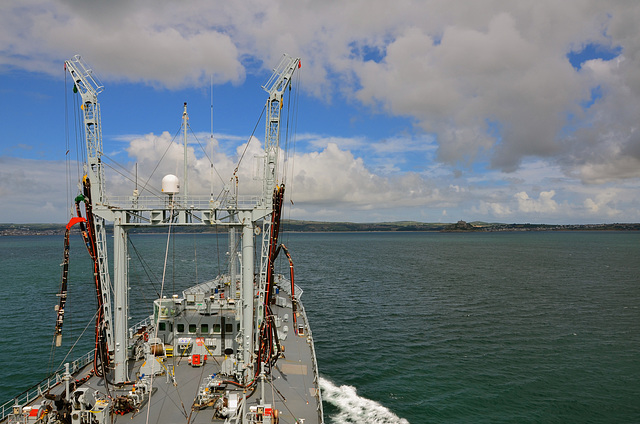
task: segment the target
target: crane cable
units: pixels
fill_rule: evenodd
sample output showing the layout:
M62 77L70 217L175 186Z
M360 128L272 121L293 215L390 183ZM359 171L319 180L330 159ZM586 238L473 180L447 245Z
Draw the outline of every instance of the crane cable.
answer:
M167 234L167 238L164 261L163 271L160 292L160 299L162 299L164 289L168 256L169 248L171 237L171 233L173 221L174 202L172 200L170 203L169 224ZM154 372L150 372L150 382L149 397L153 390L153 382ZM149 422L151 402L148 402L148 406L146 416L146 424L150 423ZM154 322L154 338L157 338L158 332L158 322ZM158 320L160 316L158 312ZM184 410L184 404L183 407Z

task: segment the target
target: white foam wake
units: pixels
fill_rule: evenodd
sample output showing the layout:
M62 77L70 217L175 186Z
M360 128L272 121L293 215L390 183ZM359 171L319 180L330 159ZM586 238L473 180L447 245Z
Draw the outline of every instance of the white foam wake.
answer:
M323 400L337 407L339 411L337 415L331 417L332 422L336 424L410 424L407 420L399 417L385 407L374 401L358 396L355 387L344 385L338 387L328 380L320 376L319 381L322 392Z

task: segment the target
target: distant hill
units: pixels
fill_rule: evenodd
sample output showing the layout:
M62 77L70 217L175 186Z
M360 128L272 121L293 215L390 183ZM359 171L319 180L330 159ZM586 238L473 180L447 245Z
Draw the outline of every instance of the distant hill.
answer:
M298 232L350 232L409 231L441 231L448 224L438 223L424 223L409 221L370 223L334 222L311 221L295 220L283 220L281 226L285 231Z
M371 223L331 222L296 220L283 220L281 227L282 231L297 232L446 232L485 232L508 231L640 231L640 223L589 224L585 225L575 225L523 224L488 223L477 221L468 222L464 221L459 221L455 223L426 223L410 221ZM0 224L0 236L63 235L65 230L65 224ZM201 232L207 232L214 233L218 231L222 232L221 228L213 226L207 227L198 227L180 227L178 231L182 233ZM143 233L166 232L166 227L147 227L130 231L137 233ZM111 227L107 227L107 231L111 231Z
M31 235L55 235L64 234L65 230L65 224L0 224L0 236Z

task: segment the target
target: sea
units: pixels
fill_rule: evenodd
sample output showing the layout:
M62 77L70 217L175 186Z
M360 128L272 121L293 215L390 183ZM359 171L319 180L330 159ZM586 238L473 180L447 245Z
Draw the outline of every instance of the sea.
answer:
M326 423L640 423L640 232L575 232L441 233L284 233L281 240L293 255L296 284L304 290L302 299L313 329ZM76 359L91 348L96 301L88 255L79 237L71 238L69 297L63 332L63 346L54 349L52 343L63 253L63 236L0 237L0 402L8 401L69 360ZM133 323L151 313L150 302L161 293L170 295L227 267L227 237L212 235L130 235L130 312ZM279 270L288 275L288 263Z

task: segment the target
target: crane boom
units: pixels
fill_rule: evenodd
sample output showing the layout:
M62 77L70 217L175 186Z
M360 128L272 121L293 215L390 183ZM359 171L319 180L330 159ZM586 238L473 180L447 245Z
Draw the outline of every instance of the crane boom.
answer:
M92 192L93 197L96 202L102 204L104 200L103 196L103 187L104 173L101 159L102 153L102 132L101 125L100 106L98 102L98 95L102 92L104 88L93 74L91 69L86 64L78 54L72 59L65 62L65 67L74 81L74 91L78 92L82 99L82 105L86 146L87 150L87 162L85 165L85 170L94 188L98 192Z
M276 177L278 166L280 135L281 112L283 104L283 97L285 90L289 87L294 71L301 66L300 58L294 58L284 53L269 79L262 87L269 95L266 105L267 114L266 118L265 141L264 176L263 185L263 201L267 206L271 206L274 212L263 221L259 283L259 293L257 305L256 324L257 329L263 324L265 316L264 302L266 295L271 258L275 246L270 246L273 240L270 236L274 217L276 213L275 209L280 207L282 194L284 186L278 188L280 203L276 202ZM258 342L258 336L256 332L256 346Z
M282 106L282 101L284 92L289 85L295 69L300 68L300 58L293 58L285 53L280 62L267 82L262 87L269 95L266 106L267 111L265 137L265 148L266 160L264 172L264 182L263 193L266 202L271 202L274 188L276 183L275 179L278 163L278 153L280 138L280 118Z
M87 192L93 219L88 225L93 225L95 241L95 254L96 274L99 302L101 320L97 325L96 331L106 347L109 356L113 356L114 348L112 326L111 285L108 268L107 255L107 241L105 227L105 220L100 214L96 207L104 205L104 170L102 162L102 136L100 106L98 102L98 95L103 91L103 87L91 70L78 54L73 59L65 61L65 67L74 82L74 91L79 93L82 99L81 108L83 112L84 132L87 156L87 161L84 165L84 170L86 177L82 188Z

